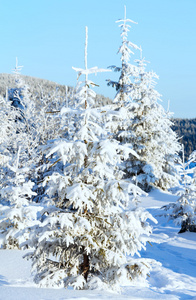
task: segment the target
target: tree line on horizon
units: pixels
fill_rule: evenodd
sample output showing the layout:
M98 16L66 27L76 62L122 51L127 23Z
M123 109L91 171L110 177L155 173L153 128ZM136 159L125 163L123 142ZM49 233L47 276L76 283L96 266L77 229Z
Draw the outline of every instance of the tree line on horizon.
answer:
M185 159L187 160L191 153L195 150L196 150L196 118L189 119L187 118L174 118L173 121L172 129L176 132L179 138L180 143L184 145L184 147Z

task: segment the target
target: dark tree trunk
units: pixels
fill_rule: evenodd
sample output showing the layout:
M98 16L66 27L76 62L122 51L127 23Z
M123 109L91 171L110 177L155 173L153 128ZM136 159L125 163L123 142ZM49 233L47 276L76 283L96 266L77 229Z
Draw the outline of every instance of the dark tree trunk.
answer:
M84 253L83 256L83 262L82 269L82 273L86 281L87 281L88 276L89 272L89 259L88 255Z
M196 232L196 225L194 224L190 224L190 221L189 223L187 219L186 221L183 221L181 227L180 231L179 232L179 233L183 233L187 231L194 232Z

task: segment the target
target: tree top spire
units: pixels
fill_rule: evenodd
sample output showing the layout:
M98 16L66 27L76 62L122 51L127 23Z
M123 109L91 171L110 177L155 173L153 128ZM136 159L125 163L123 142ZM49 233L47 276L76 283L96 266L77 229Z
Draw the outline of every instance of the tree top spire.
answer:
M127 22L134 23L134 24L138 24L138 23L130 19L127 19L126 16L126 4L124 7L124 19L120 19L115 22L119 23L117 22L123 22L124 23L124 26ZM123 26L123 25L119 25L119 26Z
M18 66L18 59L16 56L16 65L14 69L12 70L14 74L20 74L21 69L22 71L23 66Z
M87 70L87 53L88 39L88 28L86 25L85 30L85 70ZM88 76L86 72L85 76L86 82L88 80Z

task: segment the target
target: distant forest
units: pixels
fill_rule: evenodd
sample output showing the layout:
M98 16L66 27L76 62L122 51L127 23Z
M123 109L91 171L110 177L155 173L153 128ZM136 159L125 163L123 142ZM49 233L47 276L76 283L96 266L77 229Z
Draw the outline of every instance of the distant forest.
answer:
M32 94L37 94L39 98L41 94L47 95L49 101L52 94L56 93L60 97L62 102L65 101L65 93L69 94L73 92L74 89L71 87L67 87L64 85L60 85L56 83L47 80L21 75L30 89ZM196 119L185 119L175 118L172 120L174 124L171 128L178 133L179 141L180 143L184 144L185 154L186 160L190 154L196 149ZM6 95L6 88L11 89L9 88L14 88L15 84L15 79L14 74L0 74L0 93L4 98ZM96 106L109 104L113 101L111 99L102 95L96 95ZM10 98L10 94L8 97Z
M174 124L172 127L173 130L177 132L179 139L180 143L184 144L185 152L185 158L187 159L190 154L195 150L196 150L196 118L192 119L183 119L175 118L177 119L173 119Z

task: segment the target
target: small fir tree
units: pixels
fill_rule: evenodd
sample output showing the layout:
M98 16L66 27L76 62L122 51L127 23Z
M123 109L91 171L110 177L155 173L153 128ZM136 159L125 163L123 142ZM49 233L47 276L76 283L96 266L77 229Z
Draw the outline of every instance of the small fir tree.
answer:
M179 166L180 184L180 188L177 194L180 196L176 203L171 203L167 205L162 207L165 211L170 211L164 215L170 218L168 220L174 220L175 224L181 226L179 233L182 233L187 231L196 232L196 175L196 167L190 168L190 165L194 162L196 162L196 150L191 154L187 162L185 162L184 155L184 146L182 146L182 160L179 156L179 162L178 160Z

